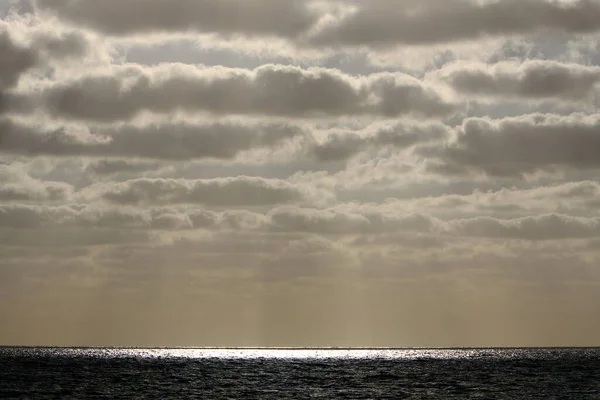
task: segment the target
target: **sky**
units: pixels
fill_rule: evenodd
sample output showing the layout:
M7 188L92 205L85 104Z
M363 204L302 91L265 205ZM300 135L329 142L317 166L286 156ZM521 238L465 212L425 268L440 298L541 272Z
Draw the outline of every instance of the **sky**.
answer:
M0 345L216 346L600 346L600 84L600 0L0 0Z

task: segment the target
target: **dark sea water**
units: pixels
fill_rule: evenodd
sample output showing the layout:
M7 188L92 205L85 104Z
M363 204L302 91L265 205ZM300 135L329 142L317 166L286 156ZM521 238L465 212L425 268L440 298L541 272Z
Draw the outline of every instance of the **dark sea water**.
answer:
M181 399L195 398L216 399L283 399L287 398L398 399L600 399L600 348L528 349L222 349L15 348L0 347L0 398L31 399L71 398Z

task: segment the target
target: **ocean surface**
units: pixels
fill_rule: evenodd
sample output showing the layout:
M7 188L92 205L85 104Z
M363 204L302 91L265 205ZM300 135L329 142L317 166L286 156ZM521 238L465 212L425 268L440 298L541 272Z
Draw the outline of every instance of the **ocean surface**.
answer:
M217 399L436 399L600 399L600 348L508 349L161 349L105 348L42 348L0 347L0 399L83 399L87 398L100 399L118 398L135 399L185 399L194 398Z

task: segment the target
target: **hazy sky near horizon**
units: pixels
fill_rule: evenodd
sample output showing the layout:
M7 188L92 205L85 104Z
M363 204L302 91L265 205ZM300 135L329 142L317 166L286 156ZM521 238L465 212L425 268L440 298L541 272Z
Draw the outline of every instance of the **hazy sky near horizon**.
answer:
M600 0L0 0L0 344L31 345L229 346L515 346L600 345L600 91Z

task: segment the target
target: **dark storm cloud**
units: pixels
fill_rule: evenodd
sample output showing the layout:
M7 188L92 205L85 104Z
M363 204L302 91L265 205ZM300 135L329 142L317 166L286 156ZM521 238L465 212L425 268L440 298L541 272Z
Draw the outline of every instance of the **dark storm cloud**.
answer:
M465 61L450 64L430 75L446 82L456 91L467 96L498 97L530 99L546 99L553 98L571 101L586 100L590 99L600 78L600 67L571 64L566 64L548 60L532 60L521 64L506 62L490 65Z
M344 74L337 70L316 68L304 69L289 66L265 65L253 70L247 70L218 67L198 67L180 64L168 64L152 68L144 68L137 66L113 67L109 70L68 81L59 82L46 88L38 99L38 93L31 94L29 101L42 107L56 117L103 122L121 121L131 119L143 111L165 113L177 111L196 112L211 112L217 114L241 114L289 117L336 116L361 114L393 117L403 115L412 115L426 117L439 117L448 115L456 111L457 105L446 98L439 88L404 74L382 73L359 77Z
M439 172L459 173L477 169L493 176L516 175L542 170L551 170L556 167L563 168L587 169L600 167L600 119L598 115L586 116L577 114L569 116L535 114L496 120L484 118L468 118L457 130L455 140L442 147L436 146L426 146L419 148L416 152L432 159L439 158L442 164L435 164L434 169Z

